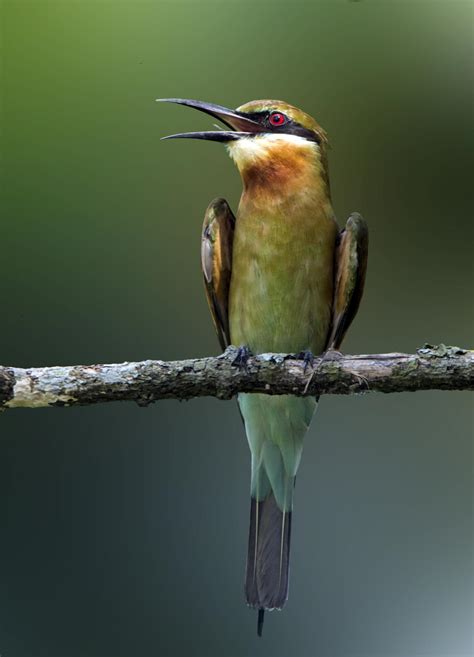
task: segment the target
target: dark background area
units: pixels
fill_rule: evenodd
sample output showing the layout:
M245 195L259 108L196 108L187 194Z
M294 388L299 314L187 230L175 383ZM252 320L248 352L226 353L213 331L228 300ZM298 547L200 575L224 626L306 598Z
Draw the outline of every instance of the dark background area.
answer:
M152 2L3 1L2 6L2 151L0 363L31 366L199 356L219 352L203 293L199 262L199 242L203 211L212 198L223 194L236 209L240 190L239 176L220 145L200 142L159 142L161 135L210 127L212 120L184 108L155 104L155 97L179 96L207 100L233 107L254 98L283 98L317 117L331 137L330 168L334 206L342 225L350 211L359 210L369 222L371 244L365 297L343 349L349 353L413 351L425 342L472 346L472 110L472 4L468 2ZM211 399L159 403L145 410L126 403L84 408L9 411L0 416L0 652L3 657L242 657L246 656L343 657L451 657L472 654L473 583L472 460L472 400L467 393L423 393L324 398L306 441L295 498L290 598L284 612L268 615L263 641L256 638L255 615L244 606L243 586L249 507L249 454L236 405Z

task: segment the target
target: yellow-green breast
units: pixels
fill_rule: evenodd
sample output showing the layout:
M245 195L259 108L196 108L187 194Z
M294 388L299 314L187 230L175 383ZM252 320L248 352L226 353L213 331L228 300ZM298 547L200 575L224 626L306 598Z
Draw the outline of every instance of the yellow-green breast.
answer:
M247 345L253 353L272 352L298 352L309 348L316 355L324 350L330 323L333 289L333 263L337 229L328 195L321 193L306 194L304 198L291 197L276 204L267 206L247 189L243 194L238 212L234 240L229 318L232 344Z

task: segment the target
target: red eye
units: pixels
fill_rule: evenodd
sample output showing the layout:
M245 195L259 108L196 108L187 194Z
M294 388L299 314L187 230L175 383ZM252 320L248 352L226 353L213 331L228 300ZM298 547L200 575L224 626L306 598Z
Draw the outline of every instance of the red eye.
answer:
M275 113L270 114L269 119L270 124L273 126L281 126L285 124L287 120L287 119L284 114L277 112L273 112Z

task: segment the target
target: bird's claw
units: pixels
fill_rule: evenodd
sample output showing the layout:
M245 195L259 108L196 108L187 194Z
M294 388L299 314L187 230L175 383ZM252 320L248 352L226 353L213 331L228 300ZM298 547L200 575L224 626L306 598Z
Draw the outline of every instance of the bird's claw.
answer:
M252 355L250 349L246 346L239 346L236 356L232 362L232 366L237 367L240 369L247 369L247 363L251 355Z
M297 358L303 360L304 364L304 373L306 373L309 364L310 365L311 365L312 370L313 368L315 358L313 354L310 350L305 350L297 354Z

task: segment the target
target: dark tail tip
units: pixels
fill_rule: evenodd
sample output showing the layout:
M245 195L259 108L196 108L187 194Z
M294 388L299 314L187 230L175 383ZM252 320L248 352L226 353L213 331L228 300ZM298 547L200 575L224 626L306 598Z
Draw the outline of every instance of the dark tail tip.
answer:
M264 615L265 611L262 607L258 609L257 628L257 633L259 637L262 637L263 626L264 622Z
M247 604L251 607L261 610L281 609L284 605L288 594L289 560L291 524L291 511L283 513L278 507L272 493L265 499L258 502L252 497L245 590Z

